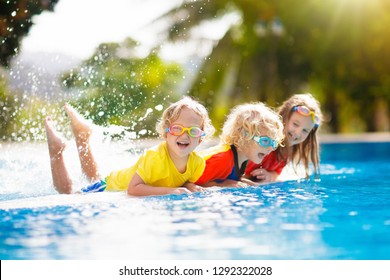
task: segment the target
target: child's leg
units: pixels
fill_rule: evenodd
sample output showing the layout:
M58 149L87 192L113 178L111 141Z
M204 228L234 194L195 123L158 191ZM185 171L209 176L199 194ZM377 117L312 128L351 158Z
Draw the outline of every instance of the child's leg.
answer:
M46 117L44 121L44 125L45 125L48 144L50 159L52 176L54 185L57 191L62 194L68 194L72 192L72 181L70 178L64 161L63 152L65 148L65 141L58 135L54 129L52 124L52 120L50 117Z
M90 182L94 182L100 180L100 176L97 164L93 154L91 148L89 141L92 131L91 124L84 119L76 110L66 103L64 107L70 119L71 124L71 128L75 138L82 170L82 171Z

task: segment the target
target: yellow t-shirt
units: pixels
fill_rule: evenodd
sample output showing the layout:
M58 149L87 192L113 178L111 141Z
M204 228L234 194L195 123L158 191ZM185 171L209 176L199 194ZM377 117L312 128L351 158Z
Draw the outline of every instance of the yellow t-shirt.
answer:
M189 182L196 182L203 172L205 168L205 160L195 152L190 153L185 173L180 173L170 158L165 141L153 148L146 150L142 156L138 160L136 164L128 168L118 171L112 172L106 179L107 186L106 191L122 191L127 189L130 182L136 172L146 184L158 187L168 187L175 188L183 186L184 183Z

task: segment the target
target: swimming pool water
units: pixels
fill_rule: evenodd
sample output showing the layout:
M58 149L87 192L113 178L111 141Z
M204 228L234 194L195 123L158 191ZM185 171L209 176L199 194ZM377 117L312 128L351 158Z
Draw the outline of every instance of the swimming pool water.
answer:
M17 144L0 148L0 259L7 259L235 259L298 259L302 260L311 259L366 259L371 260L390 259L390 143L321 144L321 181L274 183L258 187L238 188L212 188L205 192L190 195L138 198L131 198L122 193L104 193L84 195L57 195L52 187L46 146L27 145L22 147Z

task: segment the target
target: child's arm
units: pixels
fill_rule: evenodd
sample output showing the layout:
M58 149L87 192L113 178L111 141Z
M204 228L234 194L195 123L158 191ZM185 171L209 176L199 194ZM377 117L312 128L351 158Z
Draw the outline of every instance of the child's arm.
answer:
M241 182L245 183L246 185L253 186L258 186L260 183L257 181L253 181L249 178L243 176L241 179Z
M188 182L184 184L183 187L184 187L191 191L192 192L199 192L204 190L204 188L200 186L193 183Z
M137 196L163 195L172 194L181 194L185 193L190 194L191 192L190 190L184 187L176 188L161 187L157 187L145 184L145 183L140 176L136 173L135 174L129 184L127 191L128 195Z
M221 182L211 181L206 183L201 186L206 187L211 187L215 186L224 187L243 187L245 183L244 182L228 179Z

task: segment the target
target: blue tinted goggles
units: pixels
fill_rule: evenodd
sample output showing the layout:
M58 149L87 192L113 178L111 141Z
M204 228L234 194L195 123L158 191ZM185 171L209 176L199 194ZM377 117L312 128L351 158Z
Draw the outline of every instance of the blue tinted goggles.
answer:
M266 148L267 147L272 147L274 151L275 150L276 150L278 146L278 142L275 140L274 140L267 136L253 136L252 139L258 143L261 146Z

